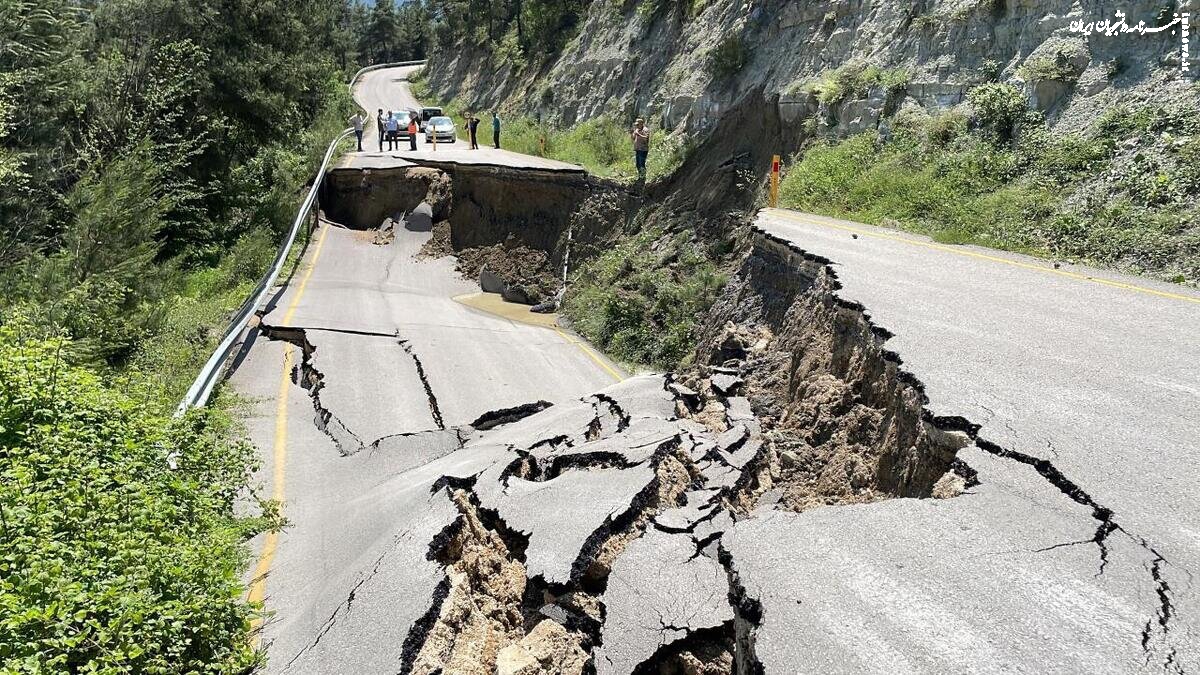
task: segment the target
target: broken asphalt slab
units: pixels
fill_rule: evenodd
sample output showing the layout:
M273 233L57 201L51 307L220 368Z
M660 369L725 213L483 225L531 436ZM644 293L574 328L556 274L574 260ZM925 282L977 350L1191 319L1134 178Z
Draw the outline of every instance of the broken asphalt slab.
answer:
M606 613L601 645L593 655L597 675L620 675L631 673L664 646L681 639L696 631L718 627L735 619L727 598L729 588L725 569L716 561L697 554L691 538L685 535L666 533L651 529L628 547L614 565L603 598Z
M1092 541L1097 527L1090 510L1070 500L1030 469L969 449L963 458L979 471L981 484L963 496L947 500L891 500L870 505L834 506L798 514L766 509L734 524L720 542L746 595L760 603L764 619L754 633L754 653L766 673L792 673L800 663L807 672L996 672L1026 669L1043 672L1135 672L1162 661L1180 642L1153 644L1153 655L1143 649L1143 628L1159 611L1159 597L1146 569L1152 563L1145 551L1121 536L1112 539L1103 573L1100 548Z

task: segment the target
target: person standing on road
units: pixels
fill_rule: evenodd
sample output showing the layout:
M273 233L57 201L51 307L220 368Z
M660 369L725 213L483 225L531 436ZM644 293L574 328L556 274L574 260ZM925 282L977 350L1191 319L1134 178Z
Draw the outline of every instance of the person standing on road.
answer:
M500 138L501 122L496 111L492 111L492 122L493 140L495 149L500 149Z
M386 120L385 127L388 143L388 150L392 152L395 148L396 138L398 127L397 121L389 109Z
M477 136L477 128L479 124L479 118L472 114L469 121L469 133L471 149L478 149Z
M410 116L410 119L408 127L408 131L410 143L410 151L417 151L417 137L418 131L417 116Z
M646 176L646 162L649 150L650 134L649 130L645 125L644 119L639 117L635 120L635 124L631 133L631 137L635 156L635 162L637 169L639 180L644 181Z
M361 111L349 119L354 129L357 141L357 151L362 153L362 141L365 118Z
M376 124L377 123L378 148L380 152L382 152L385 133L385 123L384 112L382 108L377 110Z

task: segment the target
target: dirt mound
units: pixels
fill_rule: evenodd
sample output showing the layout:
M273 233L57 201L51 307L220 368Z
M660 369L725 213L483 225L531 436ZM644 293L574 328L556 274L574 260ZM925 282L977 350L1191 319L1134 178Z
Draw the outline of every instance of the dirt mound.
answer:
M457 269L465 278L478 279L480 270L486 266L487 270L499 277L513 294L516 301L535 304L553 295L561 284L555 275L547 253L524 244L516 237L511 235L502 243L457 251L458 260Z
M423 245L418 254L419 257L428 258L438 258L455 254L451 241L450 223L446 219L433 224L432 234L431 238Z

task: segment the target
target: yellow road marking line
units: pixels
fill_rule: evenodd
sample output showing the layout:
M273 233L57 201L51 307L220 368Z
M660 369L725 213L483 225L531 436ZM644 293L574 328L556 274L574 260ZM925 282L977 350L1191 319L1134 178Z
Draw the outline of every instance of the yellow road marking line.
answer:
M277 399L275 431L273 449L272 499L282 504L285 496L285 474L287 455L287 414L288 398L292 388L291 373L294 362L294 346L289 343L285 347L283 364ZM265 537L246 598L252 603L262 603L265 597L266 579L271 567L278 543L278 531L268 531ZM289 326L317 261L330 226L325 225L314 249L311 261L303 275L282 322L282 326ZM254 619L251 625L252 645L257 648L261 637L263 619L260 615Z
M1068 271L985 254L957 247L919 240L892 234L863 229L850 226L807 219L783 210L776 210L771 213L792 221L804 224L837 229L871 237L896 241L946 252L958 255L991 261L1079 280L1092 282L1112 287L1200 304L1200 298L1109 280Z
M623 381L626 377L610 366L581 342L572 337L557 326L553 326L554 330L567 342L574 345L582 351L618 382Z

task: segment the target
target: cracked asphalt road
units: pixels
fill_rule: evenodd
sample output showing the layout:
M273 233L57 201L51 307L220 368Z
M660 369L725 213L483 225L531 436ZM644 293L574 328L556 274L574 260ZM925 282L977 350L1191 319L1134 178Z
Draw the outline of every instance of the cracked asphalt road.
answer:
M1200 602L1193 578L1200 570L1200 346L1200 294L1188 289L973 247L941 246L919 236L770 208L756 220L758 229L832 262L842 287L838 296L866 307L873 321L895 334L886 343L924 385L930 414L977 423L980 445L1021 459L1002 459L973 447L958 455L980 474L981 485L960 498L942 502L892 501L866 507L837 507L799 515L775 514L736 532L726 543L749 585L762 589L766 611L781 606L787 618L759 632L760 656L768 666L789 663L813 638L829 642L820 667L993 671L1019 664L1030 670L1191 672L1200 667ZM788 556L786 577L770 567L783 562L761 542L774 537L796 538L799 556ZM1056 489L1038 472L1065 483Z
M746 513L729 507L756 480L774 440L753 412L736 369L709 369L698 394L665 376L636 376L616 385L608 371L554 330L507 321L452 300L476 288L456 275L452 260L415 258L428 233L400 229L390 246L325 224L307 258L320 257L262 318L267 331L249 345L231 380L254 400L246 424L264 449L286 436L286 514L293 524L281 536L266 585L266 604L277 613L264 629L272 673L436 672L425 667L442 659L492 672L482 653L505 644L494 670L510 675L557 671L583 648L598 672L628 673L673 650L718 672L1195 672L1200 663L1195 574L1200 568L1200 479L1196 459L1200 401L1200 293L971 247L945 247L910 235L770 209L757 220L761 231L832 263L840 299L863 306L927 397L926 420L970 439L957 456L979 480L955 499L898 499L789 512L768 489ZM514 588L489 586L513 568L522 571L521 608L471 614ZM503 413L504 423L480 432L470 422L541 400L552 402ZM396 86L393 73L358 90L364 98ZM287 350L300 383L279 387ZM534 635L559 635L557 653Z
M400 535L426 524L444 504L431 502L429 486L445 472L432 468L424 485L409 470L458 447L444 436L429 437L439 426L416 366L419 361L445 428L463 427L486 412L542 399L554 402L574 399L614 382L612 375L555 330L502 319L454 301L452 297L478 290L456 274L453 259L418 259L414 256L431 234L400 229L392 245L378 246L356 232L325 224L315 236L321 251L298 303L292 304L300 284L292 283L262 319L266 327L302 329L313 350L310 364L321 375L320 403L348 433L339 435L343 457L331 436L317 429L312 397L298 385L287 389L286 515L293 524L281 534L266 586L266 605L276 614L263 630L272 672L278 672L314 639L346 594L388 546L409 544L420 549L422 562L430 539L424 532L413 543ZM279 431L275 414L285 343L258 335L232 376L233 387L255 399L247 423L252 440L261 448L271 448ZM428 578L442 578L434 563L412 571L411 587L394 589L398 596L377 611L424 612L432 587L422 586ZM350 672L337 667L348 654L330 660L331 672ZM457 452L443 461L451 464L465 461ZM311 264L317 245L310 246L304 265ZM273 473L272 458L268 455L263 476Z
M534 590L523 609L574 630L599 672L626 673L674 649L693 657L717 646L716 672L814 672L1192 672L1198 657L1191 551L1178 535L1188 513L1147 526L1155 495L1146 495L1137 517L1107 499L1127 486L1111 485L1101 463L1088 471L1062 461L1071 453L1100 452L1055 437L1056 454L1043 460L1019 439L1027 423L1053 429L1032 390L1025 399L994 392L1010 406L1029 406L1029 418L945 407L978 386L963 384L964 337L945 333L952 306L925 322L893 311L872 312L916 377L924 378L930 413L964 428L973 441L957 454L980 481L954 499L898 499L793 512L780 510L768 491L749 514L731 512L723 501L746 486L770 441L740 390L741 379L717 368L708 377L718 413L689 390L659 376L634 377L588 397L583 380L548 396L549 380L527 383L523 402L554 399L554 406L528 406L525 417L479 433L467 425L488 409L517 406L519 399L476 398L438 365L446 358L462 358L457 343L422 342L405 322L389 359L411 348L423 365L387 369L406 373L408 384L367 387L361 401L376 412L337 411L347 428L394 418L397 425L428 425L433 419L422 396L426 379L460 448L431 442L420 433L342 457L313 423L312 399L294 386L288 404L300 443L290 457L288 514L296 525L286 533L268 587L268 603L280 614L267 628L272 671L297 673L396 672L443 657L472 660L472 645L498 643L486 626L456 624L487 583L438 563L442 544L459 520L449 489L460 489L506 533L510 555ZM395 267L384 284L365 280L387 268L388 248L411 256L420 237L404 231L391 247L376 247L346 231L330 230L321 259L358 261L315 268L307 290L337 318L351 299L371 307L409 306L430 312L459 288L447 259ZM875 307L904 298L862 298L877 285L914 289L914 282L856 273L852 252L822 250L822 237L766 224L812 254L835 258L844 299ZM290 314L306 335L363 341L363 354L393 345L377 316L342 329L301 302ZM283 342L256 345L234 379L252 394L280 365ZM921 349L954 348L942 359L906 358L914 343L899 339L898 326L916 332ZM1157 410L1171 434L1187 432L1190 416ZM387 299L393 283L423 288L420 300ZM446 325L470 332L462 307L445 306ZM270 400L250 429L269 442ZM336 372L322 374L322 402L341 385ZM368 395L377 388L405 401L402 410ZM434 636L455 638L432 654L418 651ZM534 647L509 644L530 664ZM1092 421L1091 434L1125 418ZM339 369L321 362L319 345L310 358L312 367ZM952 265L945 261L920 273L936 274ZM355 368L389 363L370 356ZM369 381L388 373L352 373ZM546 340L553 332L524 325ZM907 244L881 238L883 247ZM981 425L954 422L956 414ZM1110 462L1122 448L1108 447Z

